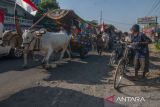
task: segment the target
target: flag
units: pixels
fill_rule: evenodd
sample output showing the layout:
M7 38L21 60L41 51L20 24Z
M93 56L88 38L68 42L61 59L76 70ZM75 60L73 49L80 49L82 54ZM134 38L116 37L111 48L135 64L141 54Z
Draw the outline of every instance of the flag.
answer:
M3 17L5 17L5 13L3 9L0 8L0 23L4 23L5 18Z
M30 0L16 0L16 3L23 8L25 9L23 10L25 10L31 14L35 16L38 10L38 9L34 3Z

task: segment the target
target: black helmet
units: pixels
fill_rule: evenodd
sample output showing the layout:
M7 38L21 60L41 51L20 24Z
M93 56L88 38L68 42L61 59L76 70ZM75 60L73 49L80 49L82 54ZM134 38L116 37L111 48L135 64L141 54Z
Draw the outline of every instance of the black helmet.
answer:
M133 30L137 32L141 31L140 30L140 26L137 24L136 24L132 26L131 30Z

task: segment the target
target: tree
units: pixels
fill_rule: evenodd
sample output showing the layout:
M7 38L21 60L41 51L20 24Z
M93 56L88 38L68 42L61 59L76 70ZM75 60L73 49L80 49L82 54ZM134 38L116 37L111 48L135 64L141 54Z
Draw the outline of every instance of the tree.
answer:
M38 6L39 12L37 13L35 18L34 21L35 22L41 17L43 17L41 16L49 10L58 9L60 8L60 7L57 1L58 0L42 0L42 1ZM55 30L56 28L56 23L52 20L48 18L44 18L39 24L48 29Z
M38 6L38 7L41 11L46 12L49 10L58 9L60 8L58 3L57 0L42 0L42 1Z

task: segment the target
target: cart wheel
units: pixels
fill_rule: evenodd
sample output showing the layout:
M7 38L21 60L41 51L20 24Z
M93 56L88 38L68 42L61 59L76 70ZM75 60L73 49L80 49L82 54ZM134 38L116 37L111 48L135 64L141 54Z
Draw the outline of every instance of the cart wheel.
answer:
M125 60L123 59L122 58L119 62L115 72L114 81L114 88L117 89L118 89L119 86L123 76L123 73L125 69Z
M15 48L16 49L11 49L10 55L15 58L21 58L23 55L23 51L19 49Z

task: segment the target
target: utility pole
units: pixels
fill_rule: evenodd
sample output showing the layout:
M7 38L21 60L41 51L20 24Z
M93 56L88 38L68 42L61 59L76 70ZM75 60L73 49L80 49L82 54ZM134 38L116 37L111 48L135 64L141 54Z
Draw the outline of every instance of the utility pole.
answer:
M156 22L155 31L157 31L158 25L158 17L156 15Z
M102 24L102 11L101 9L100 16L100 24Z

